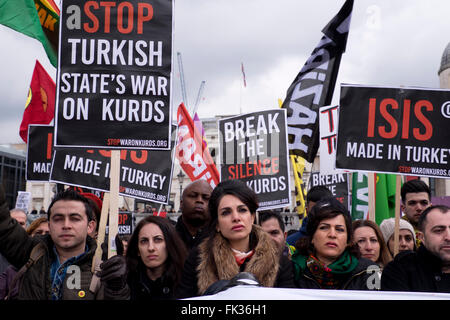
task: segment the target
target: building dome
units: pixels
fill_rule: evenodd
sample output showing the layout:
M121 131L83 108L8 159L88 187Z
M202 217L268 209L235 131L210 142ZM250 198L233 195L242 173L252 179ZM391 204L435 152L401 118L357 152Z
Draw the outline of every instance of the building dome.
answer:
M438 75L444 70L450 68L450 42L445 49L442 56L441 63L438 73Z

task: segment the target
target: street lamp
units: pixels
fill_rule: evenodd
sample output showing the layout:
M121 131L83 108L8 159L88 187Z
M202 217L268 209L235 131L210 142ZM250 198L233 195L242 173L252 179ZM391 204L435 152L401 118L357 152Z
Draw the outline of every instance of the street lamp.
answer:
M180 171L178 175L177 176L180 187L180 202L182 198L182 197L183 185L182 187L185 176L185 173L184 175L181 169L180 170Z

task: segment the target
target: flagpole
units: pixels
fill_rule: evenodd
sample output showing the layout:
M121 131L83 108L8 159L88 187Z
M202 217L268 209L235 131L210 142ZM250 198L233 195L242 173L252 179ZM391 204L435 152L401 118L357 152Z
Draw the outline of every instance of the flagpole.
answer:
M396 175L396 186L395 207L395 219L394 240L394 257L398 254L399 250L399 234L400 214L400 205L401 197L400 199L401 189L401 175Z
M370 172L368 172L368 184L369 200L368 219L374 222L375 222L375 212L376 208L375 203L375 179L376 173Z
M240 87L240 92L239 107L239 114L242 114L242 84Z

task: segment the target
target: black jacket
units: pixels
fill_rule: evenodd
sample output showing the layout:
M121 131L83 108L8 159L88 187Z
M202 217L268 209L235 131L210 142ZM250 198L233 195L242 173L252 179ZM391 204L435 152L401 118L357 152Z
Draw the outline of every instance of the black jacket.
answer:
M430 252L422 244L416 252L412 251L407 251L401 252L384 268L381 279L381 290L386 291L405 291L428 292L437 292L450 293L450 274L445 274L441 272L442 264L441 260Z
M177 221L175 228L183 242L185 243L186 247L189 251L194 247L201 243L201 242L208 234L206 228L200 229L195 236L192 236L184 224L182 220L182 216L180 216Z
M145 271L145 268L140 264L138 268L137 272L129 273L128 276L127 283L130 289L130 300L169 300L174 298L174 286L173 282L171 278L164 275L154 281L148 278Z
M358 258L358 264L354 270L344 277L341 282L342 283L340 287L335 289L348 290L371 290L370 285L374 282L369 278L376 276L375 273L368 273L367 270L370 265L376 267L376 264L370 260L365 258ZM321 289L321 287L308 268L307 268L299 275L299 279L294 280L298 288L311 289Z

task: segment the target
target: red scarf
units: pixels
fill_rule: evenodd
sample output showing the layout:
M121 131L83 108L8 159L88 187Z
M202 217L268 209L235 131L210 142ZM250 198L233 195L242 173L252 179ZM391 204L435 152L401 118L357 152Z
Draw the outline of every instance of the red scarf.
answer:
M247 259L251 258L254 253L254 250L252 250L246 253L242 252L239 251L232 248L232 251L236 261L239 266L241 266L244 262Z

